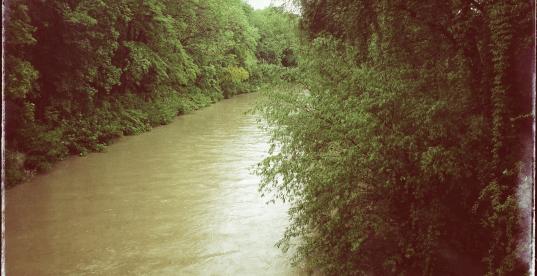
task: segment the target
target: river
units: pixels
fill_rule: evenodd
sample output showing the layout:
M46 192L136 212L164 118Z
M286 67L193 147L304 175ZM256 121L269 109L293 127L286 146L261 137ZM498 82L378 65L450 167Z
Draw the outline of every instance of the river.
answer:
M270 198L262 198L258 192L259 177L250 174L250 169L266 155L268 137L256 125L255 116L243 113L253 106L257 94L246 94L222 101L207 108L179 117L172 123L137 136L125 137L108 147L104 153L92 153L85 157L72 157L55 165L51 172L35 177L30 181L6 191L6 259L7 275L216 275L295 275L296 271L290 267L288 257L274 245L282 235L287 222L287 207L282 203L264 204Z

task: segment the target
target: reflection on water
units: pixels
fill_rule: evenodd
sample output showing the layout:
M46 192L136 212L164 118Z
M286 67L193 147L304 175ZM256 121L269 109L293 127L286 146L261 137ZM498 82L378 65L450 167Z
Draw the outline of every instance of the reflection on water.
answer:
M256 127L254 116L244 114L254 103L256 94L248 94L221 102L210 107L178 118L171 124L141 135L124 138L108 148L106 153L95 153L83 158L72 158L58 164L50 174L36 177L31 181L7 191L6 229L7 261L7 275L61 275L84 274L113 275L294 275L286 256L273 246L281 236L287 222L286 206L279 204L266 205L257 191L259 178L250 174L250 168L264 157L267 150L267 136Z

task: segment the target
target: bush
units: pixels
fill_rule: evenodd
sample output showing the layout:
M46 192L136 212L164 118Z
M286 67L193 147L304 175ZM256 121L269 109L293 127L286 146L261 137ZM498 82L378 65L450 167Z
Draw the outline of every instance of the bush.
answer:
M5 155L5 183L6 187L11 187L23 181L27 178L28 174L24 167L25 159L25 155L19 152L8 150L6 150Z
M124 135L132 135L141 133L149 130L151 126L150 127L148 116L147 114L140 110L133 109L129 109L121 112L120 114L121 118L121 124L123 127L123 131Z
M60 127L52 130L44 130L44 127L37 127L32 129L35 131L27 131L25 137L31 137L26 140L27 142L24 147L27 157L24 163L24 167L31 170L36 170L40 172L46 171L50 168L52 163L62 159L69 154L69 150L62 140L63 136L63 128Z
M221 85L223 93L224 98L228 98L235 95L247 92L244 86L244 82L250 78L249 72L245 69L241 67L230 66L225 68L223 73Z
M283 67L278 65L263 63L257 65L252 73L252 83L257 85L270 83L271 84L276 84L282 82L295 82L299 80L299 72L300 72L298 67Z

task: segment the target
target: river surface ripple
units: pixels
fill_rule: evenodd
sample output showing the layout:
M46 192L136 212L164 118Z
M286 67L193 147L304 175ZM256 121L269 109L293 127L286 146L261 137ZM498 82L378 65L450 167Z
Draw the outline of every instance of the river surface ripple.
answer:
M223 101L201 110L179 117L171 124L137 136L125 137L107 148L106 153L94 153L82 158L74 157L57 164L50 173L35 178L6 192L6 259L7 275L280 275L292 275L296 274L289 264L287 256L273 246L282 235L287 222L287 206L279 203L267 205L258 192L259 178L250 173L251 168L267 154L267 135L257 127L254 116L243 113L255 103L256 94L247 94Z

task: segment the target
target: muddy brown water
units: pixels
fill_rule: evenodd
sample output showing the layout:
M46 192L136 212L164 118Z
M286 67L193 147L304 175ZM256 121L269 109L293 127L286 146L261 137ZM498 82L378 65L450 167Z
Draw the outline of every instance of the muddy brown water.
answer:
M105 153L92 153L85 157L75 157L58 163L49 174L39 176L6 192L6 261L7 275L254 275L297 275L296 271L289 265L289 257L274 246L282 234L287 223L287 206L280 203L267 205L258 192L259 178L251 174L250 168L268 154L267 135L258 128L254 116L243 113L255 103L256 94L245 94L213 105L207 108L179 117L171 124L137 136L125 137L107 148Z

